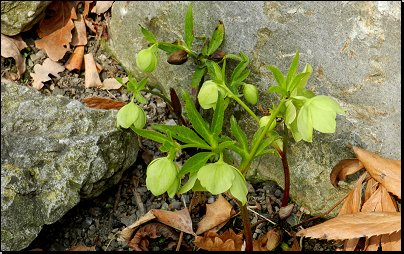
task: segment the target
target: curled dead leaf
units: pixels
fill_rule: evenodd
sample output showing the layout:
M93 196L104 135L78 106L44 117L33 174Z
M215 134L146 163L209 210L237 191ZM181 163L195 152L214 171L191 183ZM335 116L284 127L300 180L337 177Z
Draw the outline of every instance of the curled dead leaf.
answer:
M57 73L62 72L65 68L64 66L59 64L59 63L54 61L49 58L47 58L43 63L43 65L37 64L34 67L34 72L36 73L30 73L31 77L35 80L34 81L32 85L35 89L39 90L45 85L42 83L51 80L51 78L47 75L51 74L56 77L59 78L61 77Z
M150 238L155 239L159 237L163 236L167 238L171 238L174 240L178 240L179 236L177 232L168 226L163 224L157 223L151 223L141 227L136 233L130 242L128 243L129 247L130 247L136 251L147 251L148 243L148 241L142 244L142 240L147 237Z
M395 195L401 199L401 161L395 160L386 159L366 150L353 146L351 147L357 157L362 163L371 176L376 180L382 184L387 190Z
M16 65L18 73L18 79L21 78L22 74L24 73L26 69L25 58L21 55L20 51L26 47L27 47L27 45L22 39L20 35L16 35L11 37L1 34L1 56L6 58L10 57L14 58Z
M203 237L198 235L193 242L196 246L202 249L210 251L240 251L242 247L243 243L243 238L241 234L236 234L231 228L220 236L216 232L208 231L210 232L205 232Z
M88 54L84 55L85 67L85 88L95 87L100 88L102 85L97 69L96 64L94 60L92 52Z
M126 103L112 100L107 98L93 97L87 97L89 98L84 98L84 100L88 107L100 109L107 109L105 110L114 109L118 110L121 108L126 105Z
M195 235L195 234L192 229L192 221L189 213L188 208L183 208L182 210L171 212L173 211L168 211L156 209L153 209L153 213L158 221L164 224L172 227L189 234Z
M106 78L103 82L101 88L99 89L105 90L120 89L122 86L122 84L118 82L115 78ZM122 82L125 83L129 81L128 77L124 77L123 79L122 77Z
M85 25L83 14L79 14L77 20L74 21L74 24L75 28L73 29L72 36L72 40L70 44L73 46L83 46L87 44L87 38L86 23Z
M332 240L340 240L376 236L374 235L390 234L401 230L401 212L358 212L356 213L340 215L315 226L301 230L295 234L298 236L303 236L313 238Z
M280 236L279 231L275 229L268 231L265 235L258 238L253 244L253 251L271 251L275 249L278 245L279 244L281 239Z
M136 221L131 225L122 230L120 234L119 235L128 243L130 242L133 236L133 232L141 225L151 220L156 218L153 213L153 210L151 210L148 212L143 216L142 216Z
M70 71L74 70L78 70L78 72L80 72L82 65L84 54L84 46L77 46L73 53L65 64L64 67Z
M92 13L101 14L107 11L112 5L114 1L97 1L96 4L91 11Z
M343 159L345 160L341 160L338 164L336 164L330 174L330 181L333 186L337 188L338 188L338 182L342 180L345 180L347 175L350 175L355 173L364 167L364 165L357 159Z

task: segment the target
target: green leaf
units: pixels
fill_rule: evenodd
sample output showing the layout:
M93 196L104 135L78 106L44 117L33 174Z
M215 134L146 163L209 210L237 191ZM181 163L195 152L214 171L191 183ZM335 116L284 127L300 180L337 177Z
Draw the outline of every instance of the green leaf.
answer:
M276 81L278 85L282 88L286 89L286 84L285 79L281 71L277 68L269 65L265 65L272 73L273 74Z
M181 176L186 174L190 172L195 172L198 170L203 166L204 166L208 159L216 153L212 152L200 152L193 156L188 159L183 165L181 169L177 175L177 177L181 177Z
M221 143L213 150L217 153L218 153L225 148L226 148L236 143L236 141L226 141Z
M215 110L214 109L214 113L211 125L211 132L213 136L214 139L217 139L222 130L224 115L224 107L223 96L219 89L218 97Z
M173 136L172 137L176 139L185 143L193 144L197 144L203 146L208 146L208 144L198 136L195 132L188 128L184 126L173 126L158 124L152 124L151 127L159 131L166 133L170 132Z
M229 149L235 152L241 156L242 160L246 160L249 155L249 152L241 147L241 146L237 144L233 144L233 145L226 147Z
M292 61L292 63L289 69L286 79L286 87L289 88L292 81L292 80L295 76L297 70L298 64L299 54L299 50L297 47L297 51L295 56Z
M169 55L174 52L181 50L183 50L183 47L182 46L168 43L163 43L165 44L159 43L158 46L158 48L162 50L167 52L167 55Z
M255 144L257 141L259 137L263 130L264 130L265 126L261 127L260 127L255 133L251 142L250 148L255 146Z
M272 149L266 149L259 152L259 153L257 152L254 158L254 159L261 156L268 154L276 154L277 152L276 150Z
M299 93L299 91L303 90L305 86L306 85L310 75L309 75L301 79L296 87L297 92ZM310 64L306 64L305 68L303 69L302 73L310 73L310 74L314 71L313 70ZM298 95L303 95L301 94L295 94Z
M257 150L254 156L254 157L261 156L259 155L267 146L271 145L271 143L277 138L274 136L273 137L265 139L266 140L262 141Z
M211 81L212 80L220 80L222 81L223 79L221 71L222 71L220 67L216 62L208 60L207 62L206 60L206 65L207 65Z
M246 67L248 66L249 62L249 58L242 52L240 52L241 55L243 59L243 61L238 64L234 70L232 74L231 81L231 83L238 79L238 78Z
M157 42L154 37L152 33L149 32L139 24L140 28L141 26L141 31L143 35L144 35L146 40L151 42L153 43L157 43Z
M304 72L306 73L301 73L295 76L292 81L288 89L288 91L293 91L301 80L307 77L308 79L308 76L312 73L308 72Z
M233 82L234 85L240 83L246 78L247 78L250 73L250 70L247 70L244 72L236 78Z
M155 141L159 143L169 142L171 143L172 141L166 136L162 134L155 131L154 131L143 129L136 128L132 126L130 126L132 130L136 133L141 136Z
M207 71L207 67L205 66L202 68L197 68L193 76L192 81L192 88L197 88L200 83L203 77L206 75Z
M212 38L209 44L208 49L207 55L210 55L214 53L221 44L223 40L224 34L224 26L223 22L219 20L219 23L213 33Z
M248 142L247 138L245 134L241 129L236 120L234 116L232 115L230 119L231 129L231 131L233 135L237 140L243 150L244 149L248 154Z
M194 39L193 28L193 19L192 8L192 4L190 4L186 14L185 25L185 41L189 49L190 48Z
M211 134L208 126L204 120L196 109L187 91L183 89L181 89L183 98L186 103L185 106L187 113L188 117L190 120L194 129L207 141L209 145L216 144L217 142L213 138L212 134Z
M237 168L234 168L234 175L235 175L232 186L231 187L229 190L229 193L239 200L244 205L246 204L247 200L247 196L248 192L247 185L246 181L244 177L241 173Z
M280 86L273 86L269 88L267 92L267 93L272 92L276 92L284 96L287 96L288 94L288 93L285 89Z
M136 100L140 103L145 104L146 104L146 100L145 99L140 92L137 92L135 95Z
M147 77L143 79L139 82L138 88L137 86L137 91L141 91L143 89L147 82Z
M241 56L234 54L228 54L225 56L226 59L231 58L229 59L234 59L240 61L240 62L244 60L243 59Z

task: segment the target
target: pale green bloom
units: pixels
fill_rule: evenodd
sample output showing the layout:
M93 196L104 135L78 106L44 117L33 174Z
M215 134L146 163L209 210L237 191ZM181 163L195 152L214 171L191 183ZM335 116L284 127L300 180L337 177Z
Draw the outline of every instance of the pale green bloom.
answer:
M211 80L207 80L209 81L204 82L198 94L198 99L200 106L204 109L215 108L217 102L218 96L218 92L219 90L222 94L224 98L227 92L216 83Z
M153 195L157 196L162 194L167 191L170 197L173 197L177 191L180 185L180 180L176 176L179 171L179 167L175 162L171 160L166 157L162 157L154 160L148 165L146 175L146 184L147 188L151 191Z
M136 64L139 70L146 73L152 73L156 69L157 63L157 57L151 46L150 48L142 50L139 52L136 58Z
M249 84L244 84L243 93L245 98L247 102L254 105L257 104L258 100L258 92L257 88L253 85Z
M133 125L137 128L143 128L146 122L146 116L144 111L141 107L137 105L132 101L133 102L131 102L120 109L117 114L117 127L119 130L121 126L124 128L128 128L132 125Z

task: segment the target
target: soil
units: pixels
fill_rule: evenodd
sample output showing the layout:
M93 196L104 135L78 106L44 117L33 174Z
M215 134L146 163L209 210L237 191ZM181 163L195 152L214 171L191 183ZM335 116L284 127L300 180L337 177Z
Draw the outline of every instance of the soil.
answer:
M53 224L44 226L37 238L25 250L38 249L56 251L65 250L75 246L95 246L96 250L113 251L133 251L124 240L118 236L119 232L136 221L142 215L151 209L163 209L175 211L184 208L184 200L188 207L192 194L192 190L181 196L176 196L171 199L165 194L155 197L146 188L145 181L147 164L151 159L165 156L158 149L158 143L141 137L143 149L139 151L137 161L124 173L120 182L106 191L98 197L90 200L83 200L59 220ZM290 227L309 218L296 203L290 218L280 222L277 215L283 195L282 188L270 182L253 184L249 183L248 203L256 213L249 212L251 224L264 220L264 221L252 229L254 240L276 227L281 230L282 242L291 247L294 239L285 231L290 231ZM84 69L80 72L66 70L60 73L60 78L53 77L51 81L46 82L40 92L48 96L60 94L79 101L85 105L84 98L91 97L102 97L129 103L132 95L123 91L115 90L108 91L95 88L85 89L84 78ZM104 51L97 36L89 33L85 53L92 52L96 61L104 68L100 75L101 80L112 77L126 77L127 75L117 60ZM34 41L38 39L35 26L30 31L20 34L31 50L23 50L22 53L26 53L27 70L21 79L13 82L25 86L30 86L32 82L31 73L35 64L42 64L46 56L45 52L36 48ZM151 123L178 124L176 116L168 110L165 103L156 95L146 94L147 103L142 106L148 116L145 128L148 128ZM299 241L302 250L307 251L335 250L341 244L331 241L304 238ZM213 203L218 198L205 191L202 195L203 202L194 207L191 213L194 232L197 228L197 224L203 217L206 211L206 203ZM175 249L175 245L169 243L169 238L161 237L157 239L150 239L149 250L155 251ZM2 58L1 63L2 77L9 78L17 72L13 58ZM240 214L227 223L218 233L221 234L231 228L237 233L243 229ZM184 240L190 247L181 246L181 250L200 250L193 245L194 236L184 233ZM188 150L177 156L176 161L181 164L188 158L192 152ZM323 222L322 218L303 225L307 227ZM64 64L71 56L71 49L60 62ZM224 195L237 212L240 207ZM133 189L140 195L140 200L135 197ZM283 250L280 245L274 250ZM268 211L269 206L273 207L272 212ZM139 181L135 187L133 180ZM275 225L266 220L271 220Z

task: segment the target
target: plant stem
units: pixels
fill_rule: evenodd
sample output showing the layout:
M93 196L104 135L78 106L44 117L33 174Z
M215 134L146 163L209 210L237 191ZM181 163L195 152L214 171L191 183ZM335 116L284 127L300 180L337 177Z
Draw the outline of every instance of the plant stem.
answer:
M288 133L288 129L285 122L284 123L284 131L283 146L283 150L281 154L282 162L284 170L285 185L284 194L281 207L283 207L287 206L289 198L290 183L290 179L289 168L287 158L287 153Z
M228 96L238 102L259 124L259 118L254 114L256 113L252 112L250 108L242 101L229 90L226 86L222 86L230 95Z
M253 249L253 244L252 235L251 226L248 214L247 207L247 202L244 206L239 200L239 204L241 211L242 221L244 229L244 233L245 237L246 245L245 251L252 251Z

